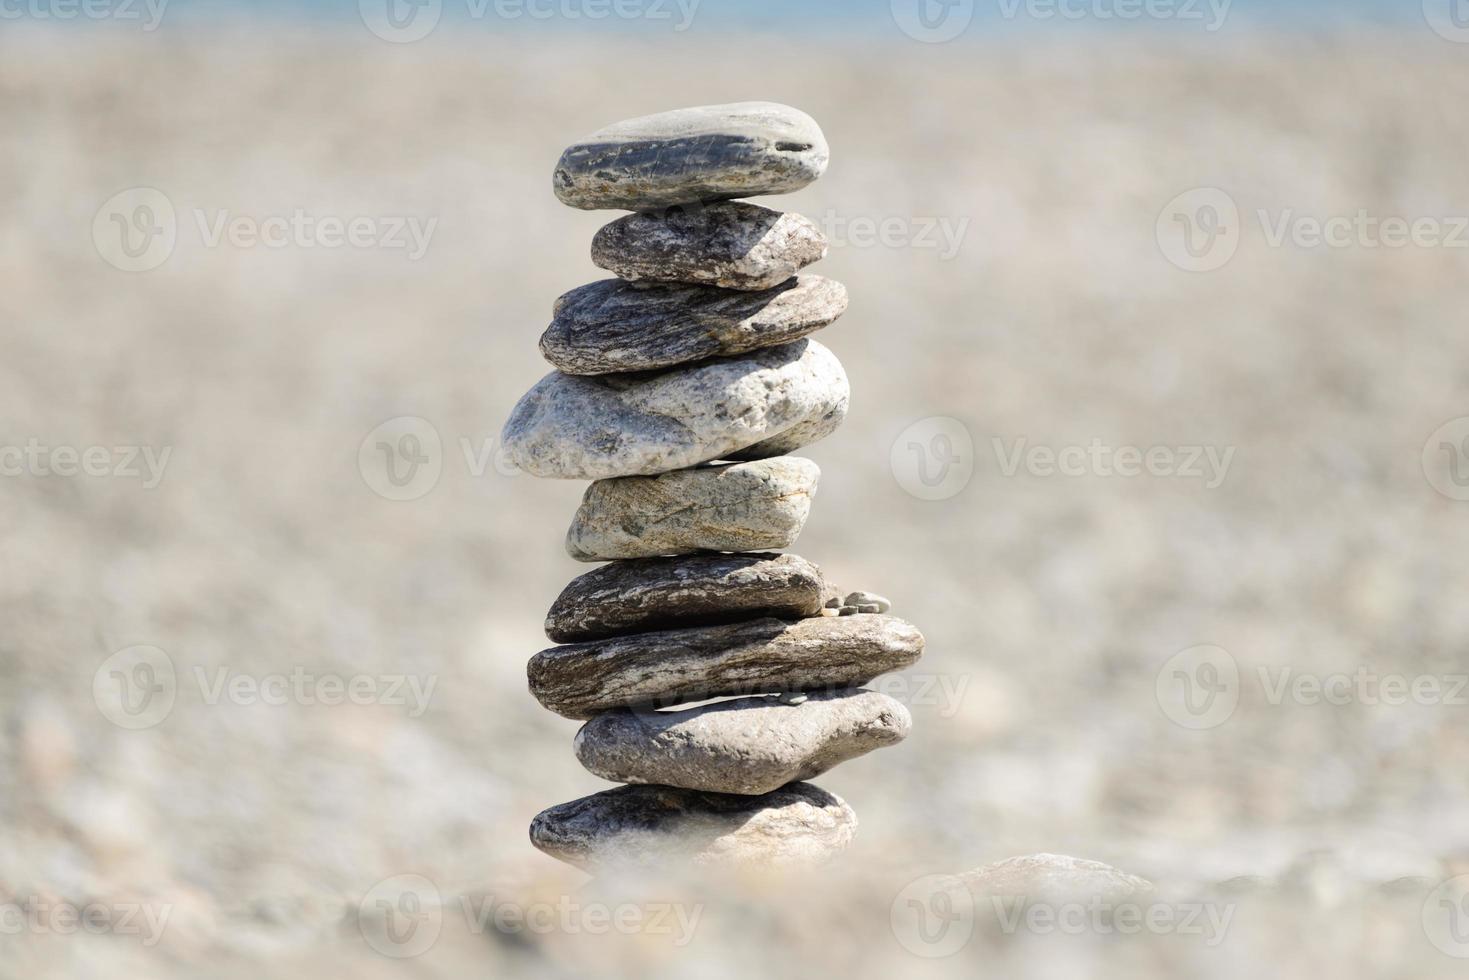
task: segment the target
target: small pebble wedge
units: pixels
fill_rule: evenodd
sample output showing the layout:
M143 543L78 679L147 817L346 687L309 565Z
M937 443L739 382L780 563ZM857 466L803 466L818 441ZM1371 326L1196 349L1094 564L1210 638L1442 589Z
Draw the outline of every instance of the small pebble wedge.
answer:
M850 845L858 820L849 806L838 797L808 783L795 783L761 796L708 793L663 786L625 786L549 808L535 817L529 830L532 844L548 855L592 873L623 871L643 872L650 867L693 867L728 870L751 866L797 868L821 865Z
M817 617L792 622L776 619L761 619L726 625L652 632L548 648L531 658L527 670L530 691L543 706L564 717L580 720L620 707L662 707L719 697L857 687L885 673L905 668L920 659L925 639L914 626L890 616L837 617Z
M795 704L792 698L741 698L674 712L621 710L600 715L583 725L574 741L577 757L590 772L614 782L664 785L716 792L757 795L770 792L790 782L812 778L841 763L903 740L912 728L908 710L892 698L873 691L847 690L809 695Z
M707 286L668 284L635 285L619 279L604 280L577 288L557 300L553 322L540 339L540 349L546 360L562 372L574 375L598 375L661 369L718 356L729 356L792 342L832 324L847 309L848 295L842 284L820 276L800 276L761 292L743 292Z
M892 607L892 603L887 599L877 594L863 591L857 591L848 594L842 604L861 607L868 606L878 606L872 612L887 613Z
M821 472L815 463L805 458L784 456L745 463L712 465L647 477L628 477L594 482L588 487L566 537L566 550L573 559L586 562L691 554L704 551L746 552L788 548L794 545L808 517Z
M596 479L664 473L719 459L756 459L782 455L831 433L841 424L849 405L850 387L839 360L825 347L808 338L784 345L654 373L584 377L555 372L545 377L516 405L501 435L507 455L522 471L541 478Z
M742 202L727 202L708 205L694 205L625 216L603 227L592 240L591 255L594 264L627 280L698 284L738 290L763 290L775 287L826 256L830 244L812 220L792 212L785 213Z
M573 580L554 603L546 619L546 634L555 642L577 642L639 632L724 623L760 617L803 618L818 614L825 587L818 567L794 555L748 554L639 559L609 563Z
M566 149L553 172L553 185L557 198L570 207L586 210L607 209L650 210L683 204L795 192L823 175L829 160L828 144L818 125L809 115L791 107L772 102L745 102L680 109L621 121L600 130Z

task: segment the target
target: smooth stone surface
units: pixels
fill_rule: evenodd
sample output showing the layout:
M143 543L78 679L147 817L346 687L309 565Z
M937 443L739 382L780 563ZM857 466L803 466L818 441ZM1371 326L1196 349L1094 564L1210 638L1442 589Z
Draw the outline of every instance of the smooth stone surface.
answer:
M829 149L819 126L809 115L788 106L767 102L746 102L679 109L621 121L598 131L566 149L553 172L553 186L558 199L569 206L585 210L604 209L652 210L682 204L797 191L820 177L828 165Z
M660 707L718 697L856 687L889 672L903 669L920 659L925 639L914 626L892 617L862 616L841 618L817 617L792 622L763 618L735 624L646 633L548 648L532 657L527 668L530 691L543 706L563 716L584 721L600 712L622 707Z
M537 815L529 828L532 845L551 856L590 872L621 870L637 871L661 865L690 865L711 868L750 866L803 867L821 864L845 848L854 836L858 820L849 806L838 797L810 784L796 783L761 796L717 794L660 786L625 786L550 808Z
M546 619L546 633L555 642L575 642L645 631L733 622L757 617L802 618L817 615L825 587L818 567L795 555L754 554L750 555L707 555L615 561L572 580L553 605Z
M1006 859L953 877L952 884L967 887L975 897L1023 897L1035 902L1064 902L1096 899L1105 902L1115 902L1154 889L1151 882L1100 862L1046 853Z
M553 322L540 339L540 350L548 362L569 375L593 375L661 369L717 356L723 357L790 343L833 323L847 309L847 291L841 284L820 276L801 276L761 292L742 292L707 286L668 284L635 285L619 279L602 280L571 291L557 300Z
M586 491L566 537L566 550L572 558L587 562L688 554L703 551L745 552L789 548L795 543L807 519L821 473L815 463L799 457L778 457L746 463L705 466L648 477L629 477L594 482Z
M699 284L739 290L764 290L779 285L827 254L829 242L810 219L792 212L784 213L744 202L727 202L707 205L693 205L625 216L603 227L592 240L591 255L594 264L630 281L654 281Z
M781 455L833 432L845 417L851 392L840 362L827 348L808 338L781 346L650 374L581 377L554 372L541 380L516 406L501 435L508 456L523 471L538 477L593 480L634 475L652 475L737 456L747 459Z
M764 794L793 781L810 779L845 761L903 740L911 730L911 718L903 704L874 691L847 690L809 695L797 704L769 697L743 698L672 712L622 710L598 715L581 728L574 741L576 756L590 772L614 782L663 785L725 793Z

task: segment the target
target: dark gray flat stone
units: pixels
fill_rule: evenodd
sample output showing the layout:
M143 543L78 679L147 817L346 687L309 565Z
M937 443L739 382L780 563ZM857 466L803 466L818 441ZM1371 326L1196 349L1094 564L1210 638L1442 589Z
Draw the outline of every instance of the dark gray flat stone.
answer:
M854 812L838 797L808 783L794 783L759 797L701 792L662 786L625 786L552 807L535 816L530 828L530 842L544 853L589 872L629 870L676 866L728 869L746 866L801 867L820 865L848 846L858 825Z
M717 204L684 206L661 211L628 215L606 225L594 237L590 254L595 264L629 281L654 281L699 284L741 290L763 290L777 286L827 254L828 240L813 222L797 213L784 213L747 203L731 201Z
M546 619L546 634L556 642L586 641L631 633L725 623L762 617L805 618L818 614L825 588L818 568L810 562L793 555L749 554L723 554L617 561L598 568L572 581L555 601Z
M679 109L623 121L604 128L566 149L552 174L555 193L564 204L581 209L651 210L682 204L791 192L810 184L826 170L829 153L825 138L814 119L794 108L770 102L750 102Z
M574 289L557 300L553 322L540 339L540 351L553 366L570 375L593 375L661 369L718 356L730 356L793 342L834 322L847 309L847 292L840 283L818 276L801 276L760 292L728 290L710 286L670 284L635 285L619 279L604 280Z
M922 634L907 622L883 615L798 620L760 619L735 624L645 633L550 648L535 655L528 664L529 689L543 706L565 717L582 720L619 707L660 707L725 696L857 687L885 673L906 668L920 658L924 642Z

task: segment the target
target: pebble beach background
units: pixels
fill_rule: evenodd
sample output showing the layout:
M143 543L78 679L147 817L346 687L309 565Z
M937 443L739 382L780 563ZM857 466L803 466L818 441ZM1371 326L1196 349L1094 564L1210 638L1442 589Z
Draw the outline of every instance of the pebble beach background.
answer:
M0 500L0 976L572 975L1035 975L1040 976L1461 975L1469 928L1440 884L1469 873L1469 662L1469 490L1469 334L1465 330L1469 49L1420 23L1285 30L1047 32L928 45L903 34L825 37L816 23L770 17L761 32L440 33L392 44L356 23L62 31L9 19L0 33ZM803 192L760 202L806 213L834 240L820 272L848 285L852 309L821 335L851 376L853 409L838 433L802 452L822 467L821 487L797 551L843 587L884 593L929 640L919 666L878 686L911 706L915 731L902 746L853 761L820 781L861 814L856 843L831 868L796 879L595 883L531 849L525 827L540 808L607 788L569 755L576 724L543 712L524 688L545 610L579 566L561 543L584 486L521 478L495 463L497 433L518 396L546 370L534 348L556 295L597 278L586 244L611 214L572 212L551 196L550 171L563 146L610 121L665 108L744 99L786 101L818 119L833 149L829 173ZM912 882L1041 851L1101 861L1154 883L1146 906L1231 916L1225 931L1009 928L988 903L933 912L931 932L904 920ZM130 255L117 231L170 226L173 233ZM1419 228L1394 247L1360 216ZM161 699L118 702L115 670ZM402 450L405 482L389 480L377 442ZM1308 226L1345 215L1351 230L1325 243ZM1129 449L1154 462L1118 476ZM87 929L61 909L97 909Z

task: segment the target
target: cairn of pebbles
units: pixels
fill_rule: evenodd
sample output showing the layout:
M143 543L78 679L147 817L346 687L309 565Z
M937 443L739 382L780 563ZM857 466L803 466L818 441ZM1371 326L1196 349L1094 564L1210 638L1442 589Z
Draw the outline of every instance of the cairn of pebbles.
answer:
M586 722L575 737L575 754L590 772L625 786L551 808L536 816L529 833L536 848L588 871L678 861L696 865L799 864L823 861L850 843L857 820L845 801L802 780L905 737L912 722L901 703L859 686L917 661L925 641L913 626L886 615L890 603L869 593L839 594L810 562L787 553L804 525L820 473L815 463L788 454L833 432L847 413L850 388L840 362L809 335L837 320L848 304L843 285L800 271L826 255L827 240L809 219L735 200L798 190L820 177L829 161L825 138L811 117L781 104L745 103L678 110L617 123L566 149L554 173L555 193L572 208L632 210L602 229L592 244L592 260L618 277L577 288L559 299L539 347L555 369L518 402L504 430L505 448L520 469L537 477L592 480L566 538L572 558L605 564L571 582L547 614L546 633L557 645L531 658L529 690L550 711Z

